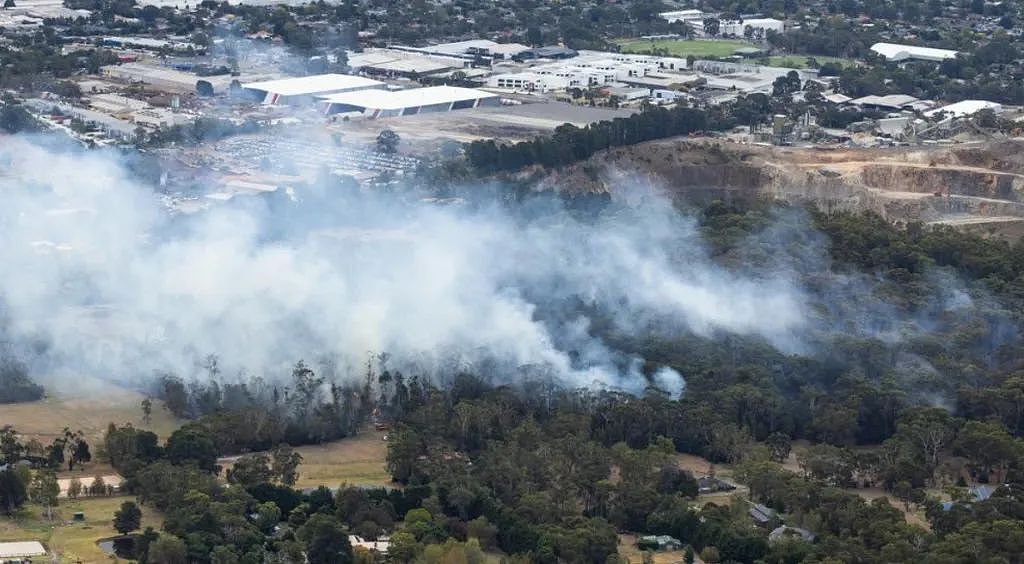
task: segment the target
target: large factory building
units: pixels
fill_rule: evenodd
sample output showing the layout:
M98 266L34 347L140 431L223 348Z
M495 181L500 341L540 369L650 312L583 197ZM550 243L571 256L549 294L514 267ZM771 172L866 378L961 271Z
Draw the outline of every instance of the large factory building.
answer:
M436 86L406 90L382 92L376 91L361 91L336 94L321 97L322 108L325 115L332 115L342 113L360 113L369 118L381 118L437 112L442 112L486 106L499 106L501 102L498 96L481 90L448 86Z
M241 84L246 93L254 99L269 105L297 105L314 103L317 98L325 95L372 90L376 91L385 89L386 85L379 81L359 76L340 74L323 74L308 76Z

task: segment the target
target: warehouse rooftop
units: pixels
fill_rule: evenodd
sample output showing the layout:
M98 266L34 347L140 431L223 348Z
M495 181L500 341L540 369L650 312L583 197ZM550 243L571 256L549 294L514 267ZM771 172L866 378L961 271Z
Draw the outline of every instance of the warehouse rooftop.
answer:
M958 52L954 50L942 49L909 45L886 43L877 43L871 46L872 51L892 61L900 61L910 59L914 59L932 61L939 61L956 58Z
M394 110L411 107L426 106L486 98L497 97L495 95L481 90L448 86L437 86L395 91L358 91L329 95L322 98L325 102L386 110Z
M263 91L284 96L298 96L332 92L344 90L375 87L384 84L379 81L359 76L340 74L323 74L316 75L248 83L241 85L246 89Z

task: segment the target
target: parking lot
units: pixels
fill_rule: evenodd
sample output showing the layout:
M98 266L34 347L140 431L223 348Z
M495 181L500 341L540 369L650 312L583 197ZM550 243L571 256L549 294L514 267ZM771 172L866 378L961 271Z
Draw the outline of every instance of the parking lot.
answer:
M328 139L304 139L294 136L278 138L267 135L247 135L228 138L213 145L211 156L236 162L244 162L256 168L279 166L283 163L309 172L324 169L350 175L379 174L385 172L401 173L412 170L420 163L419 159L399 154L389 154L348 144L338 144Z

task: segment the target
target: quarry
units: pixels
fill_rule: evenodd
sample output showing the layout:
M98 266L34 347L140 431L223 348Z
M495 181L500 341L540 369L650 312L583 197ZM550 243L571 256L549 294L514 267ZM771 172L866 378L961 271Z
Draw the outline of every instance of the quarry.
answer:
M775 199L796 204L811 204L824 211L872 211L892 221L951 225L973 232L1014 239L1024 231L1024 140L950 147L879 149L816 149L760 146L717 139L676 138L608 151L541 180L543 186L571 193L607 194L629 196L632 190L662 190L681 204L701 204L716 200ZM636 182L618 182L625 177Z

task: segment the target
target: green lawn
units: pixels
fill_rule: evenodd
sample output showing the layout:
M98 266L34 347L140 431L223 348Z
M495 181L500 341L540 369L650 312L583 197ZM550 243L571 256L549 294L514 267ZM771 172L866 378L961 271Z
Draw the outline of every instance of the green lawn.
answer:
M625 53L645 53L663 49L667 50L670 55L684 58L690 55L698 58L707 57L724 57L734 55L737 49L755 47L753 44L736 40L648 40L630 39L617 42ZM750 63L798 69L807 68L808 55L778 55L767 57L757 57L745 60ZM823 56L813 56L819 64L831 62L845 67L855 65L854 60Z
M754 45L742 41L726 40L626 40L618 42L624 53L645 53L657 49L666 49L670 56L685 57L692 55L697 58L706 57L723 57L733 55L736 49L750 47Z
M810 56L804 55L782 55L780 56L772 56L765 58L753 59L758 62L765 61L763 64L770 66L782 67L798 69L803 69L808 67L807 63ZM812 57L820 64L831 63L837 64L843 67L854 66L855 62L849 59L846 59L816 55Z
M123 501L136 500L133 496L81 498L77 500L62 500L54 512L52 521L45 518L44 509L34 504L25 505L14 518L0 517L0 542L37 540L41 542L53 553L57 553L59 562L77 562L88 563L111 562L118 560L103 553L96 544L98 540L118 535L111 525L114 513ZM163 517L150 506L143 506L142 527L151 526L159 530ZM85 520L81 522L72 521L74 512L83 512ZM48 562L52 560L47 557L33 561Z

